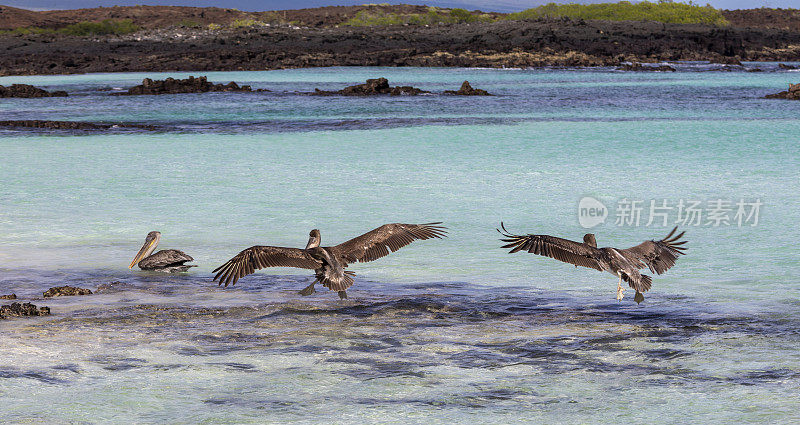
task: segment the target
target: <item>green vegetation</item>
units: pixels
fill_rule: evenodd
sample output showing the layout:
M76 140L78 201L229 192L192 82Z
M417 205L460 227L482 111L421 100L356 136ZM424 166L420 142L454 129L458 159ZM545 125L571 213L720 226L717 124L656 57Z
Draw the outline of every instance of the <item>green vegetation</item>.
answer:
M358 12L355 17L343 23L342 25L349 26L378 26L401 25L429 25L453 23L488 22L496 20L492 15L486 14L474 14L464 9L458 9L442 10L431 6L426 14L406 14L388 13L381 11L374 12L363 10Z
M79 36L104 35L120 35L132 33L138 31L139 27L134 24L131 19L115 20L108 19L100 22L82 22L66 26L57 31L65 34Z
M178 26L190 28L199 28L203 25L199 22L195 21L191 19L184 19L178 23Z
M677 3L670 0L661 0L656 3L645 1L633 4L627 1L616 3L582 4L558 4L552 3L515 13L507 15L506 19L518 20L523 19L552 18L566 17L576 19L622 21L654 21L668 23L696 23L720 26L725 26L729 24L720 11L708 5L700 6L691 2L687 3Z
M22 27L11 30L0 31L0 34L17 34L21 35L34 34L64 34L78 36L107 35L120 35L132 33L138 31L140 28L134 24L131 19L117 20L109 20L98 22L82 22L74 24L58 29L31 27Z
M232 28L240 28L261 27L269 25L265 22L252 19L238 19L233 21L228 25Z

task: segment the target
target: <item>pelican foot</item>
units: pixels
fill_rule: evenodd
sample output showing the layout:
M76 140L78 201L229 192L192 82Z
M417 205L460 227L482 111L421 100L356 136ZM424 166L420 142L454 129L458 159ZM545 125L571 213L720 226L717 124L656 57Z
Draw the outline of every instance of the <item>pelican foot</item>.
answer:
M347 299L347 295L346 291L338 291L338 296L339 294L340 299Z
M637 291L635 295L634 300L635 301L639 304L644 300L644 297L642 293Z
M307 296L311 295L316 292L315 291L315 283L312 283L312 284L308 286L300 291L299 290L299 294L303 296Z
M624 297L625 288L621 287L623 286L618 286L617 293L617 297L616 297L618 301L621 301Z

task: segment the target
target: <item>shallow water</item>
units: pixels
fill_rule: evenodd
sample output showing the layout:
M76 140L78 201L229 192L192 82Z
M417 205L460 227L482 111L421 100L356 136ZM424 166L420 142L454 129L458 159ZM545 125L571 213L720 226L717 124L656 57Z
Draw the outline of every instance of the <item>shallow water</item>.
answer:
M30 301L52 286L68 284L98 290L96 295L32 301L52 308L52 317L0 321L0 409L9 423L210 423L319 422L322 414L338 423L451 422L473 419L482 423L543 422L796 422L800 379L800 266L797 261L800 103L760 99L798 80L795 72L735 73L709 72L695 63L676 73L634 74L607 70L485 70L344 68L208 74L210 82L234 81L273 91L265 93L114 97L99 89L132 86L145 77L186 76L182 73L23 77L0 77L0 84L26 83L76 94L66 99L2 99L0 118L139 122L163 126L161 131L80 132L0 130L0 290ZM580 240L577 201L591 195L613 210L619 200L762 200L758 225L686 226L689 254L655 281L643 304L614 300L616 278L527 254L506 255L494 229L502 219L511 231L555 234ZM346 302L326 291L304 298L295 293L309 283L309 274L287 268L262 271L225 290L210 283L210 270L253 243L302 247L309 229L320 228L324 244L335 244L386 222L414 222L444 221L451 231L448 239L418 242L378 261L351 266L358 276ZM378 76L431 91L454 89L464 80L498 95L487 99L432 96L385 98L312 97L297 93L338 88ZM166 276L125 269L149 230L162 231L162 248L180 248L194 257L199 266L186 276ZM626 247L667 234L672 225L617 226L612 217L594 229L600 246Z

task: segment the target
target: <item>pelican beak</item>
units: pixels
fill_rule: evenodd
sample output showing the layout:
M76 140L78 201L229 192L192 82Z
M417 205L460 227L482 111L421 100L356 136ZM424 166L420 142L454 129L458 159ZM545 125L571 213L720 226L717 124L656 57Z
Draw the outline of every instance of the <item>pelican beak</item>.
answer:
M313 246L311 245L314 243L315 239L314 237L310 237L305 249L308 249Z
M140 261L144 258L154 245L158 240L154 238L150 239L148 238L143 245L129 266L129 269L131 269Z

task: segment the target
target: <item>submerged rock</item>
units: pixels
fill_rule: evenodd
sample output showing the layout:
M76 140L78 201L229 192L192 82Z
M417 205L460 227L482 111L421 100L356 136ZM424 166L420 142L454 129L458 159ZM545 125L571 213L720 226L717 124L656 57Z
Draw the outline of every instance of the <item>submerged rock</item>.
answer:
M112 281L112 282L100 284L96 289L95 293L100 293L119 292L134 287L131 284L118 281Z
M484 90L480 89L474 89L468 81L464 81L458 91L444 91L444 94L454 95L477 96L491 96L491 94Z
M60 287L54 287L49 289L43 293L44 298L53 297L64 296L87 295L91 295L92 291L88 289L68 286L64 286Z
M0 295L0 300L16 300L17 298L17 294L13 294L9 295Z
M788 90L784 91L774 94L769 94L764 97L770 99L779 99L796 100L800 100L800 84L790 84Z
M71 130L106 130L114 128L136 128L148 130L157 130L156 126L137 124L117 123L113 124L107 123L97 123L74 121L61 121L39 120L8 120L6 121L0 121L0 127L13 127L36 128L48 129Z
M11 317L34 316L41 316L50 315L50 311L49 307L42 307L40 308L30 303L18 303L16 302L9 305L0 306L0 318Z
M644 71L663 72L675 72L676 69L668 65L663 65L653 66L649 65L647 66L638 62L628 64L624 64L617 68L617 70L626 71L635 71L640 72Z
M221 92L253 92L251 86L247 85L239 86L236 82L231 82L227 84L217 84L207 81L207 77L203 76L196 78L191 76L186 79L175 79L170 77L164 80L154 80L147 78L143 79L142 84L131 88L127 92L117 93L113 93L110 95L154 95L167 94L190 93ZM267 91L269 90L259 89L255 91Z
M794 70L799 68L796 66L788 65L783 63L779 63L778 66L779 69L788 70Z
M386 78L379 78L375 79L369 79L363 84L349 86L337 91L324 91L316 88L312 95L332 95L355 96L386 95L386 94L395 96L400 95L417 95L430 92L409 86L401 86L391 87Z
M54 97L65 97L69 95L64 91L59 91L49 92L31 85L23 84L14 84L7 87L0 85L0 98L31 98Z

